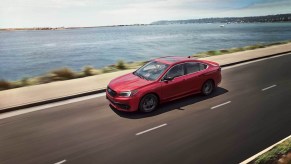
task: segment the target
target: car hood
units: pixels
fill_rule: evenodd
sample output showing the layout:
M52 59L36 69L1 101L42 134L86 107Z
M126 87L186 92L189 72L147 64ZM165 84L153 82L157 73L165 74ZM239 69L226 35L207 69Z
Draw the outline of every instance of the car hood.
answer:
M134 90L139 88L143 86L145 86L153 82L154 81L150 81L143 79L139 78L141 77L136 76L132 73L130 73L125 75L124 75L114 79L109 83L109 87L116 91L125 91Z

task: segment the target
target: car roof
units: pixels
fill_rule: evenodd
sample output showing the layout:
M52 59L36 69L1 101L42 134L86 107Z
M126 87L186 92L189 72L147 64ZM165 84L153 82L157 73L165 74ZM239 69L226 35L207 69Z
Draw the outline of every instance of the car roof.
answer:
M161 62L167 64L173 64L182 62L191 61L199 61L194 59L196 58L190 57L191 58L187 57L173 56L168 56L164 57L158 58L153 61L156 61Z

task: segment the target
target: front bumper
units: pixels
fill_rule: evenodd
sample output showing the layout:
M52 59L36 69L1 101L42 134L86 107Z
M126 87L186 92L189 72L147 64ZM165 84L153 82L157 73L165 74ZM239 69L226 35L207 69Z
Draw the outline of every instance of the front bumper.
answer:
M109 103L116 109L121 111L132 112L136 111L138 110L138 106L139 102L137 97L112 97L106 90L106 99L108 99Z

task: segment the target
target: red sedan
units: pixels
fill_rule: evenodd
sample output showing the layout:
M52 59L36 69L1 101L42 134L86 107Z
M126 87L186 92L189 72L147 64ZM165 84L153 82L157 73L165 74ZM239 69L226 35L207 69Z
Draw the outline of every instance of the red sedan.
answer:
M127 74L114 79L108 85L106 92L106 96L112 106L118 110L131 112L135 111L150 112L156 109L159 104L197 93L202 93L203 95L207 95L211 94L221 81L221 69L219 64L210 61L196 60L192 58L180 57L162 57L149 62L132 73Z

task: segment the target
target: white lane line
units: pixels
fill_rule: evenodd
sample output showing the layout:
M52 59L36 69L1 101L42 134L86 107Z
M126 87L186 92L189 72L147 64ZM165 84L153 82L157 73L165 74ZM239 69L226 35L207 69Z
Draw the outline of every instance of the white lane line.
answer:
M262 89L262 91L265 91L272 88L277 86L278 85L273 85L271 86L270 86L266 88Z
M228 104L232 102L230 101L223 103L213 107L210 108L213 109L214 109L222 106Z
M285 141L289 138L291 138L291 135L274 144L258 153L249 158L239 164L247 164L255 159L266 152L270 150L277 145Z
M147 130L137 133L136 134L137 136L145 133L151 131L162 127L168 125L166 123L161 125L160 125Z
M63 161L60 161L54 164L61 164L67 161L65 160L61 160Z
M99 93L101 94L92 95L78 98L66 100L59 102L52 103L44 105L28 108L14 111L1 114L0 115L0 119L2 119L11 117L19 115L36 111L43 110L45 109L59 106L73 103L78 102L95 98L102 97L106 95L106 93Z

